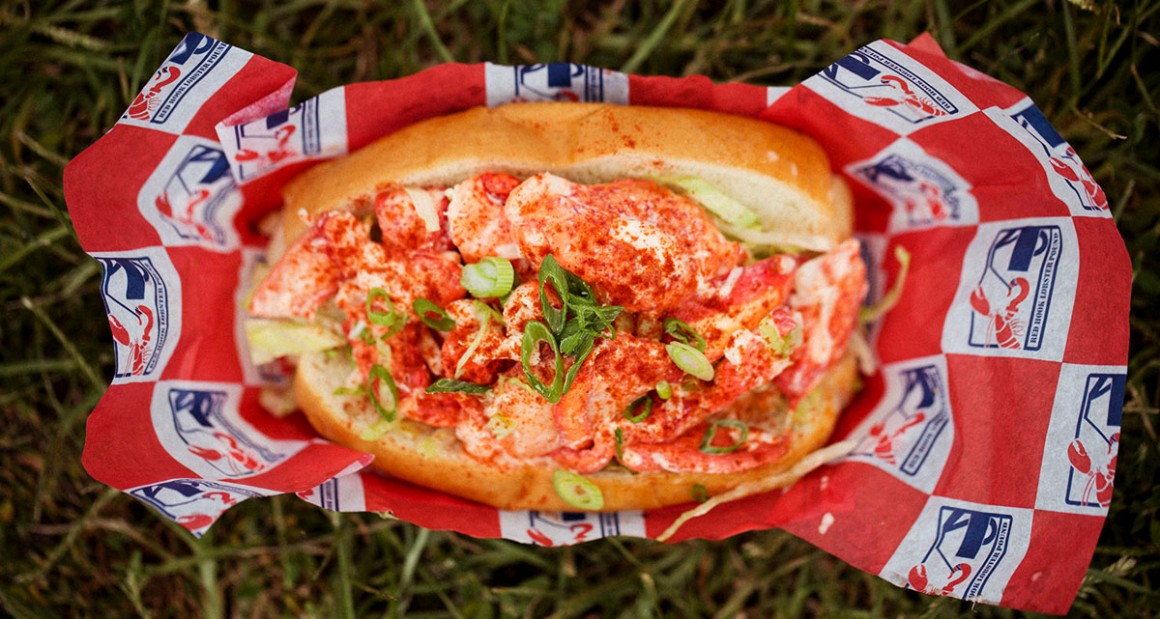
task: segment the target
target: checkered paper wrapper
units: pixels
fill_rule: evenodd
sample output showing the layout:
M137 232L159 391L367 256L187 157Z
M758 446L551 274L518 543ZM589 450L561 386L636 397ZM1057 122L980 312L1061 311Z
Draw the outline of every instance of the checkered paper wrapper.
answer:
M780 527L894 584L940 595L1044 612L1066 613L1090 561L1110 502L1126 377L1130 264L1104 195L1075 153L1025 94L945 57L928 35L906 45L884 40L868 44L790 89L712 83L709 79L645 77L571 64L516 66L444 64L403 79L343 86L288 108L294 69L205 36L191 33L169 56L111 131L67 166L65 194L81 244L104 267L101 288L114 340L117 369L110 388L89 419L84 465L96 479L130 493L199 536L228 508L250 498L289 492L329 510L385 512L427 528L548 545L576 543L617 534L655 538L689 507L606 514L504 512L364 471L370 457L324 441L297 415L277 419L258 404L261 385L286 379L273 367L250 364L239 307L252 270L264 259L256 221L280 205L280 186L313 162L342 155L413 122L475 106L552 99L712 109L786 124L818 139L857 194L857 230L871 274L871 301L881 298L899 273L894 247L909 249L913 261L900 303L870 330L880 367L840 422L835 438L857 442L850 455L783 490L728 503L684 525L672 539L723 538L749 530Z

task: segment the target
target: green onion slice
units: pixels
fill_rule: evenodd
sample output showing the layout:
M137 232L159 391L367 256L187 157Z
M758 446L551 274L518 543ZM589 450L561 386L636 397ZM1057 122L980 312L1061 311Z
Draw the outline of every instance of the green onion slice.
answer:
M789 333L784 336L781 335L775 323L766 317L758 326L758 332L762 337L771 351L783 358L788 358L803 341L803 330L800 320Z
M700 446L700 451L707 454L726 454L734 452L744 444L748 436L749 429L747 424L739 420L725 419L712 422L708 429ZM713 445L713 440L719 427L724 427L736 429L740 432L740 436L733 444L726 446L717 446Z
M558 334L562 332L565 322L565 314L569 301L569 296L567 272L558 263L550 253L542 260L538 274L538 279L540 287L540 299L542 312L552 332ZM549 284L554 288L562 303L561 308L557 309L551 304L546 289Z
M397 333L405 326L406 316L399 312L391 301L389 294L386 290L380 287L374 287L369 292L366 299L366 308L367 320L373 324L388 328L388 333L383 337L388 337ZM381 300L387 308L384 312L375 309L376 301Z
M683 321L675 318L666 318L663 324L665 333L682 343L692 346L703 353L706 346L706 340L689 325Z
M385 419L379 419L367 427L359 434L359 439L367 441L376 441L384 435L393 426L392 422Z
M564 392L563 385L564 380L563 361L556 341L545 323L538 321L531 321L526 325L521 342L521 362L529 383L534 389L552 403L558 402ZM554 374L551 386L547 386L531 372L531 358L538 350L539 346L542 342L547 343L555 356L555 365Z
M561 352L566 355L579 355L583 350L591 349L595 337L591 332L578 329L576 321L569 321L565 326L564 330L560 335L559 343Z
M646 395L632 402L623 413L625 418L634 423L641 423L651 415L653 407L653 401L650 396Z
M565 276L567 283L570 302L574 305L587 305L594 306L598 304L593 290L590 285L581 278L570 271L564 270Z
M372 403L376 411L388 422L394 422L399 400L399 391L389 371L382 365L374 364L371 368L366 385ZM382 388L385 384L387 388L387 394L382 393ZM389 395L389 400L383 397Z
M447 378L440 378L427 387L426 393L465 393L473 395L481 395L490 391L491 386L472 382Z
M679 342L672 342L666 345L666 350L671 360L681 369L687 373L701 380L707 381L712 380L715 374L714 367L703 353L692 346Z
M659 398L663 400L668 400L672 395L672 386L666 381L659 381L656 386L655 389Z
M336 396L362 396L366 394L366 387L361 385L354 387L338 387L331 393Z
M567 370L562 388L562 393L567 393L570 389L577 375L580 368L594 347L593 339L589 338L582 343L575 353L575 360L571 367Z
M623 434L621 428L615 428L614 432L615 442L615 452L617 460L623 462Z
M445 310L426 298L417 298L413 304L413 309L415 313L424 324L431 328L444 332L450 331L456 326L456 322L449 315Z
M553 486L558 496L567 504L581 510L593 511L602 508L604 504L604 498L602 493L596 485L579 474L563 469L558 469L553 472L552 479Z
M572 304L577 297L569 296L570 304L569 308L575 317L574 321L581 330L590 331L610 339L616 335L613 326L613 322L623 311L623 306L602 306L583 304Z
M477 298L500 297L506 294L511 290L515 280L514 269L509 261L503 258L494 256L485 258L479 262L464 266L460 280L461 285L470 293Z
M709 499L708 490L701 484L695 484L692 488L691 492L693 500L699 503L704 503Z

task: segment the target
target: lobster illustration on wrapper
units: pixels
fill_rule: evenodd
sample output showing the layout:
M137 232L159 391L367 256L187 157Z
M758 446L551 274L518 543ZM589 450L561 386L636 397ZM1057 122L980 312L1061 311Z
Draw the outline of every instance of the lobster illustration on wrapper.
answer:
M1007 129L1037 157L1052 184L1052 192L1072 208L1073 213L1097 214L1103 216L1109 215L1109 206L1106 194L1095 180L1074 149L1058 132L1042 112L1027 98L1004 111L1008 119L1015 121L1014 129Z
M954 178L950 171L939 168L946 167L921 153L887 151L870 160L852 165L848 169L852 175L861 180L892 203L897 212L898 225L908 227L937 225L962 221L975 209L964 180Z
M151 116L160 106L161 101L160 96L167 86L178 80L182 74L181 69L176 66L169 65L164 67L156 73L152 87L138 94L130 105L126 113L131 118L138 120L149 120Z
M850 454L850 458L876 466L923 490L932 489L939 476L953 432L951 425L951 413L945 386L945 367L939 358L929 358L925 363L900 366L888 366L882 369L888 383L884 407L873 413L866 423L870 424L865 435Z
M1061 228L1055 225L1030 225L1020 227L999 229L990 242L982 272L966 300L969 307L970 326L967 344L974 348L1038 352L1044 343L1057 269L1064 249Z
M113 338L130 352L126 365L122 371L135 376L141 375L145 370L146 359L151 355L152 349L151 345L154 322L154 312L146 305L142 304L130 311L130 315L136 317L136 322L125 320L129 327L122 323L115 313L109 312L108 317Z
M102 289L106 306L106 314L114 340L117 359L116 378L150 376L160 361L159 349L166 344L170 315L168 311L169 290L149 257L135 257L98 258L104 266Z
M1111 436L1105 453L1097 455L1103 455L1103 462L1092 461L1096 452L1090 453L1082 440L1077 438L1068 445L1068 458L1071 465L1086 480L1082 494L1082 500L1085 504L1091 500L1093 493L1100 506L1106 508L1110 506L1113 492L1113 480L1115 475L1119 441L1119 432Z
M141 214L156 230L165 245L196 245L223 252L237 243L237 234L232 225L233 218L241 207L243 199L230 173L229 162L221 148L212 141L192 136L180 136L141 188L137 196L137 207Z
M988 297L983 284L978 285L970 296L970 304L973 310L984 317L989 323L986 330L987 335L985 340L988 344L993 340L1000 348L1016 349L1021 347L1019 338L1025 333L1025 323L1017 317L1020 307L1029 294L1030 286L1026 278L1016 277L1008 284L1007 305L1001 308L994 307Z
M972 572L971 564L963 562L951 568L946 578L946 583L940 587L931 584L926 565L920 564L913 567L909 572L907 581L910 587L920 592L931 595L944 596L953 595L956 587L969 578Z
M298 129L293 125L287 124L275 130L272 137L274 142L267 150L261 151L249 148L240 148L235 155L236 161L247 164L253 163L261 167L267 167L272 166L298 153L289 147L290 139Z
M1072 439L1067 445L1066 454L1069 468L1068 479L1067 504L1076 506L1107 509L1111 503L1120 442L1120 430L1126 378L1121 374L1095 372L1086 377L1080 413Z
M228 509L247 499L270 493L248 487L199 479L172 479L131 489L127 491L165 516L173 520L198 537Z
M1049 162L1055 172L1074 185L1078 184L1083 190L1083 194L1086 198L1085 204L1090 205L1096 209L1107 210L1108 206L1107 198L1104 192L1070 145L1066 145L1062 152L1050 157Z
M164 193L158 196L155 201L155 205L159 213L179 223L193 227L199 237L206 240L214 240L214 235L207 226L195 220L194 214L198 208L210 198L210 192L204 189L199 189L194 193L189 201L184 207L183 212L175 213L168 194Z
M903 106L912 110L919 115L930 117L946 116L947 112L939 107L929 98L916 93L904 79L898 76L886 74L880 77L879 81L881 85L886 86L889 90L884 94L863 97L863 101L868 104L879 107L888 107Z
M1017 520L1010 514L964 506L944 505L933 512L934 520L924 523L924 527L933 526L934 537L924 555L915 558L906 574L906 584L911 588L924 593L941 596L951 596L967 600L978 599L987 586L988 581L999 572L1008 573L1002 567L1012 545L1017 543L1012 534Z
M938 75L926 71L911 58L888 45L876 42L862 47L835 62L805 83L825 95L850 96L860 98L861 104L847 111L887 127L901 134L909 134L916 126L942 122L973 111L974 104L950 85L941 81Z
M228 394L223 390L180 388L175 387L168 390L168 409L177 435L182 441L185 450L203 460L219 474L229 477L241 477L260 473L284 459L286 455L278 451L231 420L230 409L236 409L236 404L230 404Z
M910 429L923 423L926 419L925 414L920 411L897 427L887 431L887 420L881 420L870 429L870 438L874 445L873 450L874 456L891 465L895 465L897 462L895 442L905 435Z

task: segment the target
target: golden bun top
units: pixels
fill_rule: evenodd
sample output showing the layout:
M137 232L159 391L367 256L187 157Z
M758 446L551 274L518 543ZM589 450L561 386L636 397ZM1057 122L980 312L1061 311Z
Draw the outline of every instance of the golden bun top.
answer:
M704 179L757 213L765 230L817 235L837 242L851 236L852 214L848 191L832 173L825 153L813 139L792 130L755 119L702 110L588 103L549 102L510 104L495 108L481 107L416 123L389 135L349 155L316 166L292 181L285 189L284 230L289 243L306 229L299 212L314 214L337 209L360 210L380 191L391 186L449 186L482 172L505 172L521 178L546 171L583 183L600 183L618 179L693 176Z

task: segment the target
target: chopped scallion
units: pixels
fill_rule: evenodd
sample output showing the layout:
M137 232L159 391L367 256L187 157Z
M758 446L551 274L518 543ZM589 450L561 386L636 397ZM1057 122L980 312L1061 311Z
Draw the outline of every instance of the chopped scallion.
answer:
M489 313L480 309L479 305L487 306L481 302L477 302L475 316L480 322L479 328L473 336L467 348L458 360L453 376L457 379L461 376L464 369L467 363L474 355L476 351L488 332L491 317Z
M538 275L541 309L546 321L546 337L540 339L553 343L553 350L557 355L557 368L563 367L560 355L574 356L575 360L568 370L557 398L569 390L581 366L593 348L595 337L614 338L613 321L624 311L622 306L600 306L592 288L579 277L564 269L550 253L542 260ZM560 299L560 308L553 305L550 297L549 286ZM529 342L526 330L524 344Z
M632 402L623 413L625 418L634 423L641 423L651 415L653 407L653 399L646 395Z
M436 330L444 332L451 331L456 325L455 321L449 315L446 311L431 301L425 298L417 298L413 304L413 309L415 313L424 324Z
M426 393L465 393L473 395L481 395L487 393L491 388L490 386L472 382L447 378L440 378L427 387Z
M672 395L672 386L666 381L659 381L656 386L655 389L659 398L663 400L668 400Z
M602 508L604 504L604 497L599 488L589 480L578 474L564 469L558 469L553 472L552 479L553 486L558 496L567 504L581 510L593 511Z
M701 380L707 381L712 380L715 374L714 368L704 353L689 345L679 342L672 342L666 345L666 350L671 360L681 369L687 373Z
M574 316L579 328L588 331L598 334L604 337L614 337L613 322L623 311L623 306L600 306L584 304L576 304L572 303L577 297L569 296L570 303L568 308ZM609 335L605 335L607 331Z
M578 355L581 351L592 348L594 336L591 332L581 330L577 328L569 330L568 325L574 325L574 322L569 321L566 326L564 331L561 335L559 343L561 352L566 355Z
M594 347L593 339L589 338L582 343L575 351L575 359L571 367L567 370L562 388L562 393L567 393L572 385L582 365Z
M704 438L700 446L700 451L707 454L726 454L734 452L744 444L748 436L749 429L747 424L739 420L725 419L712 422L705 434ZM719 427L724 427L733 429L739 431L739 437L732 444L725 446L715 446L713 442Z
M692 488L692 496L693 500L699 503L704 503L709 499L708 490L701 484L695 484Z
M683 321L675 318L666 318L663 324L665 333L682 343L692 346L703 353L706 346L706 340L689 325Z
M758 332L762 337L771 351L783 358L788 358L802 342L804 337L800 314L796 314L793 320L795 325L785 335L781 334L785 327L777 324L776 319L766 317L758 326Z
M558 334L562 332L565 322L565 314L568 303L568 284L567 273L558 263L550 253L542 260L538 274L541 309L546 321L552 332ZM550 283L563 304L558 309L552 305L546 289Z
M479 262L464 266L460 280L461 285L470 293L478 298L500 297L506 294L511 290L515 280L514 269L509 261L503 258L494 256L485 258Z
M366 309L367 319L370 323L387 328L389 332L383 337L388 337L397 333L405 326L406 316L394 306L387 291L380 287L373 287L369 292L366 299ZM375 308L380 300L387 309L382 311Z
M373 406L384 420L391 423L395 420L399 399L399 391L389 371L382 365L374 364L371 368L366 385ZM387 388L387 394L382 393L382 388L385 384ZM384 395L389 396L384 403Z
M597 305L596 295L590 285L581 278L570 271L564 270L568 288L568 294L571 302L576 305Z
M534 389L552 403L558 402L563 393L564 374L562 357L559 351L557 343L549 329L542 321L531 321L525 327L521 343L521 362L529 383ZM554 356L554 370L551 386L546 386L532 371L532 356L538 355L540 343L548 344Z

